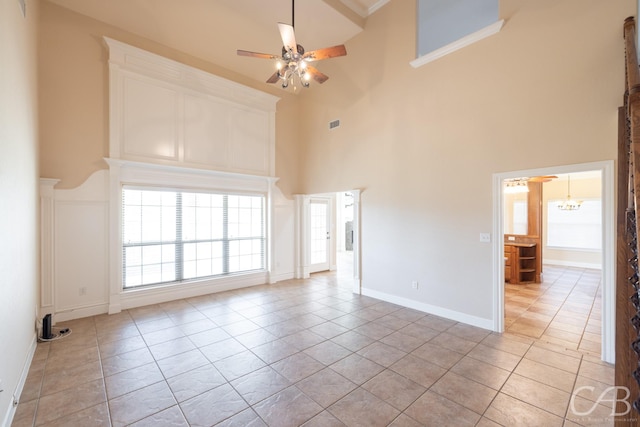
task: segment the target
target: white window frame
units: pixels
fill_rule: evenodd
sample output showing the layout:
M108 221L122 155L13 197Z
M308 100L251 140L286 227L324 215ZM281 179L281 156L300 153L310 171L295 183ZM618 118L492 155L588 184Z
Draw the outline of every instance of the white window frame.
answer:
M271 235L271 225L273 216L272 195L277 178L162 165L107 158L110 169L109 179L110 203L110 257L109 280L110 284L109 313L117 313L123 309L212 293L273 282L273 239ZM122 273L123 269L122 250L122 185L188 189L225 193L242 194L265 194L265 269L252 273L217 276L191 281L189 283L179 282L123 289Z
M248 274L265 270L265 207L266 195L262 193L248 193L195 190L191 189L125 185L122 189L123 209L123 219L130 208L137 220L125 222L122 227L123 239L122 251L123 261L123 289L126 291L143 287L185 283L223 276ZM159 226L164 229L168 224L168 235L153 233L153 239L144 238L150 218L144 218L143 210L152 206L144 203L145 193L149 195L155 193L160 204L155 206L160 208L160 218L164 218ZM187 214L203 211L210 215L215 211L221 214L216 224L212 224L210 219L199 225L209 225L209 232L196 238L199 213L193 216ZM240 218L239 211L249 209L249 234L233 227ZM195 202L203 196L216 196L221 205L197 207L186 200ZM210 251L218 246L220 256L214 256L214 251L202 259L198 247L207 252L207 246ZM158 253L161 258L149 264L149 257L144 255L147 250ZM242 241L250 242L250 253L234 253L243 246ZM141 197L135 204L127 203L138 191ZM234 200L251 203L248 207L232 205ZM251 265L244 265L239 259L249 256ZM169 205L164 204L165 195L171 195L172 201ZM212 232L210 225L215 225L219 233ZM239 215L230 215L235 211Z
M587 199L583 199L583 206L579 209L575 211L568 211L564 213L564 215L571 216L580 216L584 210L585 204L589 204L591 202L598 202L597 209L599 222L600 221L598 230L592 238L597 243L598 247L587 247L568 244L558 244L557 242L549 241L550 236L554 235L550 219L550 212L558 212L558 205L564 201L563 199L549 199L546 206L547 210L546 229L547 227L546 246L549 248L575 251L594 252L598 252L602 251L602 200L598 198L589 198Z

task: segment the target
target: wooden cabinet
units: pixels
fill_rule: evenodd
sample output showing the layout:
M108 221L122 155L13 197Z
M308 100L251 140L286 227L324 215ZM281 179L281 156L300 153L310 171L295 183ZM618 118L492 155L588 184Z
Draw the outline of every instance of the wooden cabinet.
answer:
M505 277L505 281L512 284L513 276L513 246L505 245L504 248L505 267L505 271L504 275Z
M535 243L505 243L505 281L512 284L535 283L539 281L540 274L538 270L537 247Z

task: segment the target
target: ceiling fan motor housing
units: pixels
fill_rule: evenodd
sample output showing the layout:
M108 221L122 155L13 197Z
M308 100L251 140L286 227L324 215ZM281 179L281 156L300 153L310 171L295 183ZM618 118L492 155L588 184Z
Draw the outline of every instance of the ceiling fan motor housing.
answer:
M305 51L302 45L298 44L297 45L297 52L300 56L304 55ZM283 57L287 57L289 53L289 52L285 46L283 46L282 49L282 55Z

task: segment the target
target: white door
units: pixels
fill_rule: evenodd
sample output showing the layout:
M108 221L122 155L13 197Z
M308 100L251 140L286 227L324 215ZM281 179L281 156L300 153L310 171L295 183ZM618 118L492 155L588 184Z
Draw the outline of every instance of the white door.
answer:
M330 207L328 199L311 199L309 206L310 210L309 214L310 222L310 248L309 252L310 256L310 262L309 271L310 273L329 270L330 266Z

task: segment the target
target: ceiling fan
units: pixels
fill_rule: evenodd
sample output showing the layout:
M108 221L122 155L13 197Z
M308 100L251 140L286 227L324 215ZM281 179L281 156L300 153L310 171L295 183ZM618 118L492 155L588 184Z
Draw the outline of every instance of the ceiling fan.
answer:
M276 60L278 69L266 82L271 83L281 82L283 88L287 88L291 83L292 85L297 78L303 87L309 87L311 78L322 85L329 77L310 65L309 62L317 61L334 57L345 56L347 53L344 45L339 45L306 52L302 45L296 43L294 31L294 16L295 18L294 0L292 0L292 24L278 23L278 26L283 44L281 56L270 54L253 52L244 50L237 50L237 54L241 56L246 56L259 58Z
M505 193L520 193L529 192L528 182L537 183L535 182L541 183L548 182L554 179L557 179L558 177L554 175L542 175L544 176L524 177L514 178L510 179L506 179L504 182Z
M537 176L529 178L528 179L529 182L548 182L554 179L557 179L558 177L554 175L545 175L541 176Z

